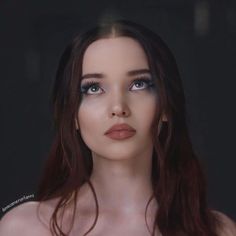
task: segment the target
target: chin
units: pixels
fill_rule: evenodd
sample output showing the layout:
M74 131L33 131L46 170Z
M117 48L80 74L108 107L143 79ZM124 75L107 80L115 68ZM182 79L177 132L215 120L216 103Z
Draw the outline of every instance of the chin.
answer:
M98 153L98 152L96 153L92 152L93 159L94 158L99 158L109 160L113 161L112 160L116 161L121 160L125 160L132 159L136 156L138 155L133 152L121 152L121 150L116 151L112 151L112 150L108 153Z

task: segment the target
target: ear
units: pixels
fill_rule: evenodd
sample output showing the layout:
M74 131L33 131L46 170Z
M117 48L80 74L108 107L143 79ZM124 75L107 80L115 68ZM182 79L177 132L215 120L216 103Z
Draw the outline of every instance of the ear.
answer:
M168 120L165 113L163 115L162 113L161 121L163 122L167 122Z
M161 122L159 122L158 127L158 136L159 136L163 123L163 122L167 122L168 120L164 112L161 117Z
M75 118L75 122L76 130L79 130L79 126L76 119Z

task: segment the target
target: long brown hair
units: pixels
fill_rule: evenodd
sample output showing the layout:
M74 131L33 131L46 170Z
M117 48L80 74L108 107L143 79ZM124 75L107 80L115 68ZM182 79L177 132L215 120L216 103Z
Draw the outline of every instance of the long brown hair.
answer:
M153 196L159 204L155 217L152 234L153 235L157 226L163 236L188 235L217 236L217 228L220 223L213 212L207 207L206 184L206 178L202 167L194 152L187 127L185 100L182 83L175 59L169 48L157 34L142 25L123 19L102 23L87 31L80 33L65 50L60 60L53 89L52 100L55 129L55 135L37 193L37 198L40 202L58 197L60 200L56 206L50 221L50 231L56 235L69 235L62 231L57 219L60 209L65 208L69 200L73 198L73 219L71 223L72 228L76 210L76 200L78 191L84 183L88 183L91 188L96 204L96 217L94 223L85 235L89 233L95 225L99 214L98 204L95 190L90 180L93 167L91 152L84 142L76 128L75 121L81 100L80 83L82 72L82 63L84 52L91 43L102 38L125 36L131 37L139 42L146 54L157 92L158 106L155 118L152 125L154 148L152 159L152 178ZM168 121L163 123L158 136L158 126L161 114L165 114ZM150 199L146 205L147 209Z

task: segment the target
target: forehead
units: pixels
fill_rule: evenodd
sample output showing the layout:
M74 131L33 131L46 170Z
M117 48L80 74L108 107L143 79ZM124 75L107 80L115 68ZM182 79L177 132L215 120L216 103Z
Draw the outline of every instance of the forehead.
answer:
M137 69L140 67L144 68L144 67L148 68L148 64L146 55L144 51L139 42L129 37L117 37L111 38L100 39L96 41L89 45L84 54L82 67L83 73L90 72L98 72L102 70L106 70L107 72L111 71L114 73L117 71L122 71L126 70Z

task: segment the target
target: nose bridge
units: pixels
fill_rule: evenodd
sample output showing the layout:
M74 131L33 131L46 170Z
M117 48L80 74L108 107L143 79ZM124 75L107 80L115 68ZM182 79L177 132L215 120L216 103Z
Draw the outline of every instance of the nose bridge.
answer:
M111 91L111 99L118 102L122 102L125 98L125 92L123 88L122 90L122 86L118 85L117 85L113 87Z
M123 87L118 85L116 86L114 86L110 92L109 100L110 108L110 113L113 115L127 115L130 113L128 101L128 98L127 98L125 89L121 88Z
M126 94L125 93L120 87L117 86L113 88L110 95L109 99L111 103L112 106L116 106L121 107L125 106L127 102Z

